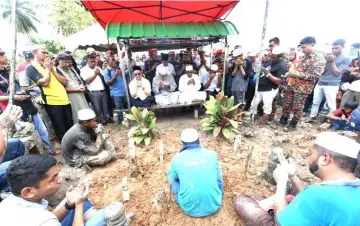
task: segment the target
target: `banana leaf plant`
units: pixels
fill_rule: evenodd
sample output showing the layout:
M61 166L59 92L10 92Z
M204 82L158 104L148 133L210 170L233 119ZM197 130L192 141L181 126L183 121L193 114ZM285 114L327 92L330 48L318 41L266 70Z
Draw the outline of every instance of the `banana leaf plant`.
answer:
M131 133L136 144L139 144L144 143L145 145L149 145L153 136L153 131L155 127L156 119L154 112L145 109L141 111L137 108L133 106L130 113L125 115L126 118L137 123L138 124L134 126L130 129L130 133Z
M234 106L234 97L229 98L222 93L220 93L216 96L216 100L212 95L209 100L203 104L206 109L206 115L208 116L201 121L202 125L204 131L212 131L214 137L218 137L221 133L229 142L233 142L238 132L238 123L233 119L236 115L239 104Z

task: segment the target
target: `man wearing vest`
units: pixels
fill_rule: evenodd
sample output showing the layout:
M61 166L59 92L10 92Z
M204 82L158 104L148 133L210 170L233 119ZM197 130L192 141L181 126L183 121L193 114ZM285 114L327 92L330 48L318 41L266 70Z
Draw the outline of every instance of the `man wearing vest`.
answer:
M34 55L34 60L31 64L27 66L26 71L26 76L33 81L37 83L41 91L41 98L40 103L43 104L49 116L55 131L56 135L60 141L69 128L71 128L72 124L72 112L70 102L66 91L64 86L66 86L68 81L65 77L58 75L54 66L51 60L48 56L48 53L44 47L38 46L32 51Z

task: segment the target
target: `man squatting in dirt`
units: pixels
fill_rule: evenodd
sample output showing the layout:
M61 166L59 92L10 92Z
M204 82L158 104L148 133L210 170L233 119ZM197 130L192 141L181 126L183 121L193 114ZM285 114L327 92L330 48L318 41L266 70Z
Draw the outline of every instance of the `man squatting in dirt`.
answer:
M209 216L216 213L221 208L223 195L223 181L221 165L218 161L216 152L204 148L200 146L199 137L198 132L194 129L184 129L181 134L181 139L183 143L183 148L173 157L170 171L167 174L168 179L171 184L171 188L174 193L177 202L185 213L193 217L202 217Z
M238 195L234 201L236 211L247 225L268 226L282 225L280 226L297 225L305 226L316 225L332 225L336 226L351 225L359 225L360 206L357 204L360 196L360 180L355 177L354 172L358 162L357 160L360 148L360 144L349 138L337 134L333 132L323 132L317 138L314 145L310 149L310 154L307 159L309 165L309 169L312 174L321 179L322 183L310 185L306 187L296 174L296 165L291 161L284 160L275 170L273 174L277 184L276 194L273 196L259 202L246 195ZM298 193L292 201L293 196L286 194L287 184L289 178L292 186ZM268 211L274 209L275 219Z
M66 163L73 167L90 166L103 165L109 162L114 158L115 154L114 146L112 144L108 139L110 138L108 134L104 134L104 128L101 124L97 124L95 112L90 109L83 109L78 112L78 118L79 122L70 128L66 133L61 143L61 146Z

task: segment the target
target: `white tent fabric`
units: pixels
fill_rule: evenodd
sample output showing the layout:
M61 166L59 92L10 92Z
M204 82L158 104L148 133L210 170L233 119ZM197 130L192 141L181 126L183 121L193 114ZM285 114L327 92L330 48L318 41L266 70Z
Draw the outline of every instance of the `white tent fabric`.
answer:
M104 29L103 29L99 23L96 23L88 27L83 30L69 36L65 38L64 43L66 49L72 51L80 47L82 49L81 47L85 47L85 48L89 47L98 46L105 46L109 43Z

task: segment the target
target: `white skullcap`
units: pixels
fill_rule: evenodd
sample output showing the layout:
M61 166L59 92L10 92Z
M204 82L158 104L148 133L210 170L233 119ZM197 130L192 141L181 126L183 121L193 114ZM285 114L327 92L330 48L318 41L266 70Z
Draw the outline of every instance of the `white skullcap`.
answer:
M186 128L188 129L184 129L181 133L181 140L186 143L194 142L195 141L199 139L199 137L198 133L195 129L191 128Z
M256 53L254 52L250 52L249 55L249 57L255 57L256 55Z
M88 53L95 52L95 49L91 47L90 47L86 49L87 54Z
M274 54L278 55L283 53L283 51L280 46L274 46L272 50L272 54Z
M78 112L78 119L82 121L86 121L96 118L95 112L93 110L89 109L83 109L79 111Z
M186 71L193 71L193 66L192 65L188 65L187 67L186 65Z
M218 66L216 64L212 64L210 68L210 70L214 71L218 71Z
M344 91L346 91L350 88L351 84L349 82L345 82L347 83L343 83L341 86L341 89Z
M204 46L200 46L198 49L199 52L205 52L205 50Z
M353 140L347 137L338 134L334 132L323 132L318 135L318 136L315 142L315 144L324 148L330 151L338 153L342 155L347 156L353 158L358 158L358 156L360 149L360 144Z
M233 54L233 57L237 57L244 54L243 53L241 50L242 49L235 49L232 54Z
M168 73L168 68L163 66L160 66L158 72L160 75L164 75Z

